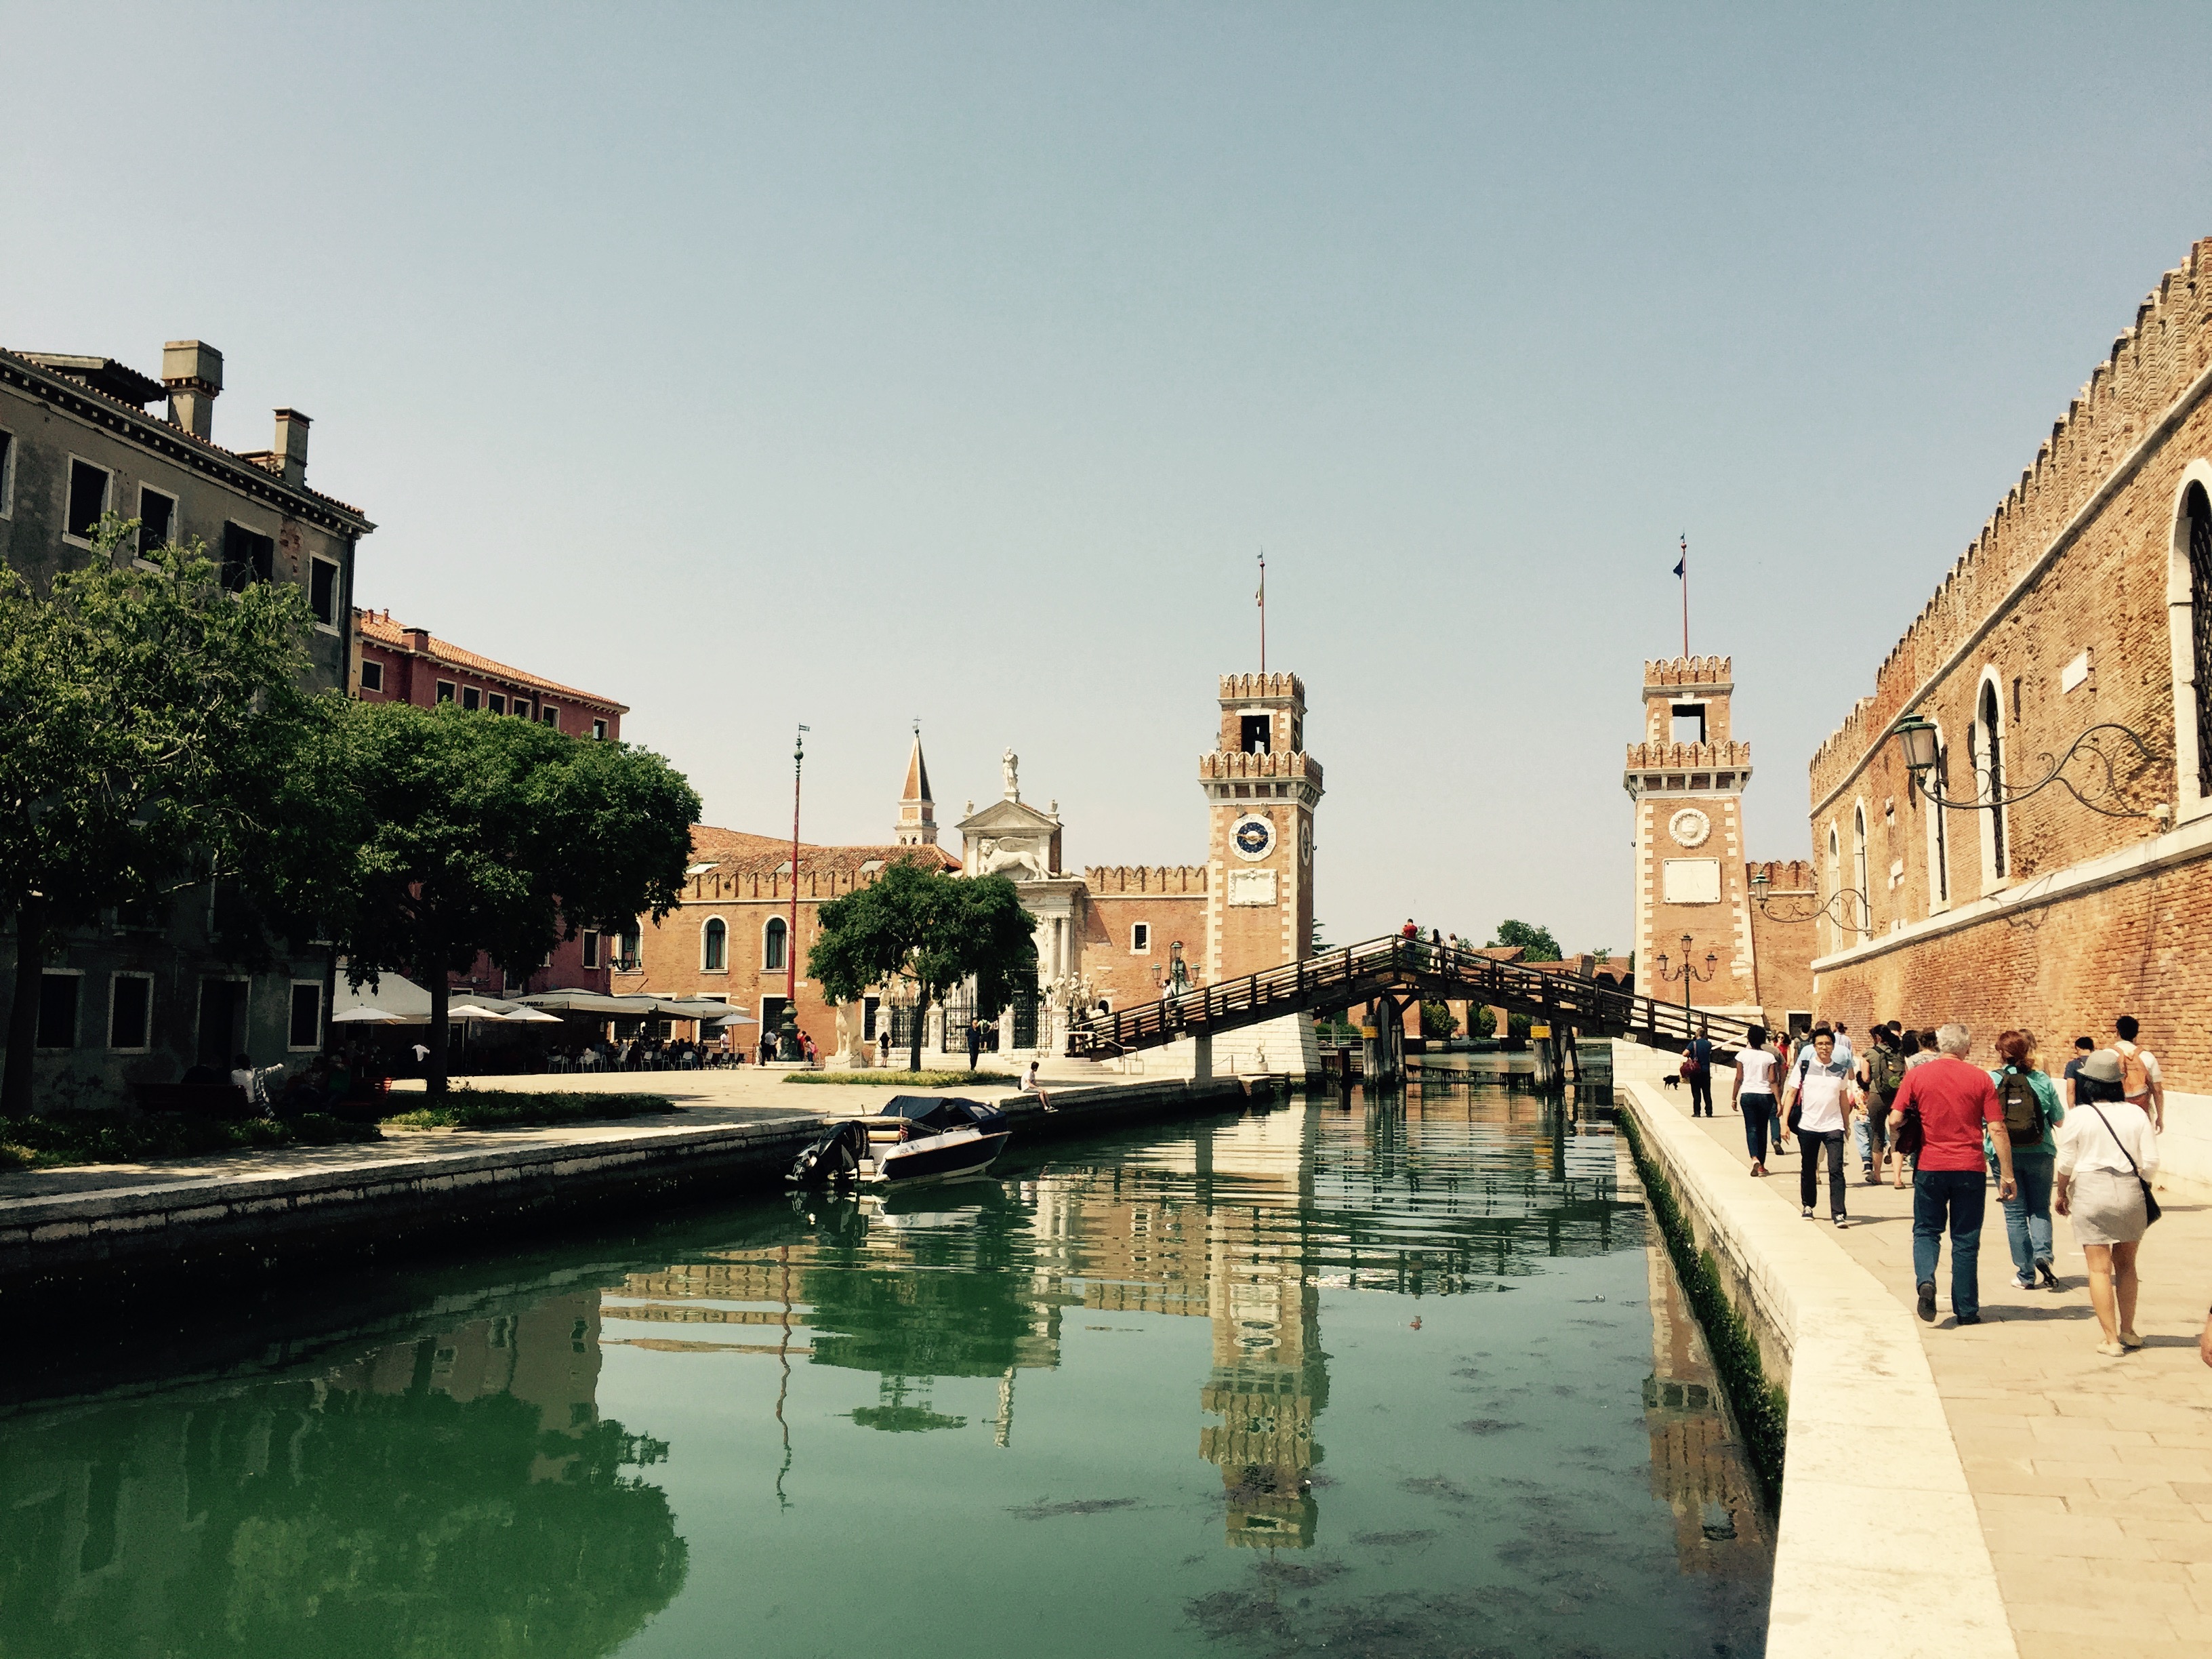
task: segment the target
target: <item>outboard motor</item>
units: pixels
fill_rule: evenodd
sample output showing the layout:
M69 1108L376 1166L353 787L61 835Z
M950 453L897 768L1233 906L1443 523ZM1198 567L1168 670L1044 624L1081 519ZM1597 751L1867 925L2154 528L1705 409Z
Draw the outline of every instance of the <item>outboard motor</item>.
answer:
M793 1183L846 1179L856 1173L869 1146L866 1122L850 1119L836 1125L800 1153L786 1178Z

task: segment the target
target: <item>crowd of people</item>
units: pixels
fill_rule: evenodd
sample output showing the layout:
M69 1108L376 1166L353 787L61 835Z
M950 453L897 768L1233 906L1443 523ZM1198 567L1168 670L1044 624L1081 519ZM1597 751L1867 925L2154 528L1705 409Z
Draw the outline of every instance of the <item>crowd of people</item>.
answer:
M1731 1109L1742 1118L1752 1177L1769 1176L1768 1158L1796 1149L1802 1215L1816 1220L1825 1185L1826 1217L1836 1228L1848 1227L1849 1164L1866 1184L1912 1182L1912 1261L1919 1318L1937 1319L1937 1274L1944 1239L1950 1243L1949 1304L1959 1326L1981 1322L1978 1258L1990 1181L1997 1186L2015 1284L2023 1291L2064 1291L2053 1265L2053 1215L2067 1218L2087 1262L2102 1354L2118 1358L2143 1346L2136 1328L2139 1249L2159 1210L2153 1193L2166 1096L2157 1057L2140 1045L2138 1022L2123 1015L2105 1042L2081 1036L2058 1077L2045 1069L2034 1032L2009 1029L1997 1036L1994 1070L1970 1064L1971 1033L1960 1024L1910 1030L1896 1020L1872 1027L1859 1049L1844 1024L1820 1023L1793 1043L1772 1044L1765 1027L1752 1026L1746 1047L1724 1057L1705 1034L1690 1042L1680 1067L1694 1116L1712 1116L1715 1065L1733 1065ZM2203 1346L2212 1364L2212 1318Z

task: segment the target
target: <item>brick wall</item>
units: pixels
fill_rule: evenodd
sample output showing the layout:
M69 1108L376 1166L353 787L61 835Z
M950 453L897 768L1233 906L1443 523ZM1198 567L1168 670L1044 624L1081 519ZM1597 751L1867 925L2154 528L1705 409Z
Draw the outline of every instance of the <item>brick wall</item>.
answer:
M1805 860L1778 860L1752 864L1746 875L1755 870L1768 876L1766 906L1753 905L1751 918L1759 1001L1765 1023L1774 1030L1786 1030L1789 1012L1814 1012L1811 965L1819 930L1808 920L1819 902L1813 866Z
M1155 1000L1159 994L1153 976L1156 968L1164 977L1170 969L1172 942L1182 940L1187 971L1193 987L1205 982L1206 870L1191 866L1085 870L1084 878L1089 892L1082 955L1083 974L1117 1010ZM1140 952L1132 946L1134 928L1139 923L1150 927L1149 949Z
M2157 818L2100 814L2055 785L1999 812L1936 809L1911 784L1889 728L1907 710L1936 721L1949 749L1947 793L1971 799L1978 787L1968 755L1987 752L1973 727L1985 682L1995 685L1998 739L2010 788L2033 781L2088 727L2112 721L2134 729L2156 758L2149 762L2116 740L2112 785L2094 762L2077 760L2068 775L2102 807L2188 820L2201 813L2193 766L2177 768L2175 631L2186 637L2186 562L2169 613L2180 495L2191 477L2212 477L2212 408L2202 395L2212 351L2212 244L2204 240L2156 289L1875 674L1875 687L1820 748L1808 769L1816 881L1822 898L1857 890L1863 849L1865 926L1819 928L1818 1007L1854 1023L1891 1014L1923 1024L1956 1017L1975 1030L1978 1044L2004 1025L2025 1022L2045 1038L2046 1054L2078 1031L2103 1035L2115 1012L2135 1012L2182 1090L2212 1085L2199 1018L2207 980L2184 942L2212 887L2205 865L2170 856L2182 844ZM2148 843L2168 857L2100 892L2037 903L2038 884ZM1984 900L2006 914L1968 927L1948 927L1943 921Z

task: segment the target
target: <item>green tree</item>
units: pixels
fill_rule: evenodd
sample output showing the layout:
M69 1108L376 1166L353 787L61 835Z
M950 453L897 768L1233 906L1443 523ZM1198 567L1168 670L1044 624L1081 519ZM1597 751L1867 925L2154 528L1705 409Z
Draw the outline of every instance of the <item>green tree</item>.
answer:
M1423 1037L1433 1040L1448 1040L1455 1035L1459 1029L1459 1019L1443 1001L1424 1001L1420 1006L1420 1023Z
M869 988L901 977L915 985L917 994L909 1054L910 1069L920 1070L923 1018L931 1002L973 975L980 1011L1000 1007L1020 983L1035 981L1034 918L1022 908L1015 884L1006 877L957 878L911 860L902 860L885 869L875 882L820 906L818 935L810 951L806 969L832 1003L855 1001Z
M16 953L0 1112L18 1116L32 1109L33 1054L43 964L70 929L89 926L106 909L161 903L185 888L212 882L231 902L218 908L231 950L243 958L258 951L267 924L304 936L331 896L320 881L341 824L328 741L340 699L314 697L303 688L311 620L298 587L263 582L227 593L200 544L153 549L144 566L129 562L137 522L106 516L97 530L92 562L57 576L45 591L0 564L0 913L15 929Z
M362 828L332 933L356 987L386 970L416 975L431 995L428 1090L434 1096L447 1090L448 975L468 968L482 951L519 976L536 968L559 941L588 927L617 933L647 913L657 921L679 899L701 801L684 777L659 756L630 745L572 738L538 723L442 705L346 702L345 737Z
M1490 944L1493 947L1521 947L1529 962L1555 962L1562 959L1564 954L1553 933L1547 927L1509 919L1500 922Z

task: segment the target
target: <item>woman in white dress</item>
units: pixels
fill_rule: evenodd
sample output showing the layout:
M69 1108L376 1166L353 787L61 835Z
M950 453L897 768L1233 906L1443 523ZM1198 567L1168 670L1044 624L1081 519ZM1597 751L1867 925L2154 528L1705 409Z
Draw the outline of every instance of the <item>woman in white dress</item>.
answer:
M2109 1051L2100 1051L2081 1064L2075 1076L2077 1110L2068 1116L2068 1133L2058 1143L2052 1209L2069 1218L2088 1263L2092 1298L2104 1336L2097 1352L2112 1358L2143 1346L2134 1328L2138 1291L2137 1256L2140 1242L2148 1224L2142 1184L2154 1177L2158 1164L2157 1143L2144 1110L2124 1099L2120 1064Z

